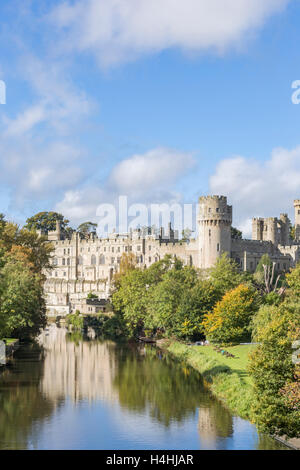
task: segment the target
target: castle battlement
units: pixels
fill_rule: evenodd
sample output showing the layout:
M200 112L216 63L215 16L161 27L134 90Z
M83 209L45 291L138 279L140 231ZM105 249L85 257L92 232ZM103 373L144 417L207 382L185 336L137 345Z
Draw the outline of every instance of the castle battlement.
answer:
M231 232L232 222L232 206L228 205L226 196L207 196L199 197L198 230L198 238L188 243L180 240L177 233L169 226L166 235L163 227L154 233L153 231L137 229L125 234L113 233L104 238L99 238L94 232L85 237L74 231L69 239L58 224L56 224L56 230L48 233L48 240L53 244L52 267L46 274L45 290L47 297L47 306L52 315L59 314L66 314L72 310L73 306L84 300L89 292L93 292L100 298L109 298L113 275L118 272L122 254L133 254L137 267L145 268L162 259L167 255L180 259L187 265L202 269L211 268L222 254L226 253L237 262L241 269L254 272L262 256L267 253L276 265L276 271L286 271L300 260L300 199L294 201L295 211L296 239L292 241L290 237L290 221L287 214L280 214L279 218L274 217L264 218L252 218L252 240L238 239L232 238Z

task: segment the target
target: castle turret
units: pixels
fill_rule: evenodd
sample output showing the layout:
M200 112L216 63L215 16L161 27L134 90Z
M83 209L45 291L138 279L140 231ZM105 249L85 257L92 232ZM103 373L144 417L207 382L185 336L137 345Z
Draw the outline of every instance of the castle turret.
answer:
M280 214L280 226L281 231L280 233L281 237L280 243L281 241L281 245L286 246L290 244L290 219L289 219L287 214Z
M49 231L48 234L48 240L51 241L57 241L62 239L61 226L60 221L58 220L56 220L56 230L54 231Z
M209 196L205 197L200 197L199 202L198 227L199 229L199 267L204 269L212 267L223 252L228 252L230 257L231 249L231 236L232 214L232 206L227 206L227 198L223 196Z
M296 241L300 241L300 201L299 199L294 201L295 217L295 239Z

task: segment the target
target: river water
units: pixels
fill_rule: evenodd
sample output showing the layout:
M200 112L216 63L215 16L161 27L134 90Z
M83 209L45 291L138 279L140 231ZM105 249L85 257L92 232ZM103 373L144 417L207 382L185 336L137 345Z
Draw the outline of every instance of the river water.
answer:
M0 373L0 449L189 449L287 449L269 437L258 435L255 426L244 420L231 414L202 384L201 376L195 371L149 345L123 344L85 337L78 333L68 333L66 329L51 325L41 336L38 343L21 347L17 352L10 366Z

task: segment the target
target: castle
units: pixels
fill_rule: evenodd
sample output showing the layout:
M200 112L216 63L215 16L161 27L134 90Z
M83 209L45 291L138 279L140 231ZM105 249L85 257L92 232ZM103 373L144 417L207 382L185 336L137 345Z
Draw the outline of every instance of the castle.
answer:
M181 259L187 265L202 269L206 269L213 266L222 253L227 252L238 264L241 270L254 272L263 254L268 254L276 266L277 271L287 271L300 260L300 200L294 200L295 216L295 238L291 241L290 234L291 224L287 214L281 214L279 218L253 218L252 223L252 240L235 238L232 234L232 206L227 205L227 196L204 196L199 198L198 222L198 237L189 241L180 240L169 224L167 233L161 228L158 234L151 229L144 230L138 229L124 235L114 233L105 238L98 238L95 233L90 233L86 238L75 231L69 239L61 229L59 223L56 224L56 230L48 233L48 239L54 246L52 261L53 269L46 272L45 288L48 316L63 316L75 310L77 305L82 303L90 292L98 295L100 299L108 299L112 278L118 270L122 253L133 253L138 267L148 267L168 254Z

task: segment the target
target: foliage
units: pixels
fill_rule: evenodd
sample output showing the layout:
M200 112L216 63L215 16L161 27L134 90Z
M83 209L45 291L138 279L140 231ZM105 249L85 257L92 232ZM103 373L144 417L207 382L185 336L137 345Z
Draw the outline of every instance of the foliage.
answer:
M49 260L52 247L44 237L39 237L37 233L26 229L21 229L15 224L6 221L0 216L0 335L13 335L20 338L27 338L36 335L45 324L46 315L45 303L43 295L43 286L44 278L43 270L51 268Z
M84 326L84 318L81 314L79 310L76 310L74 314L70 314L66 316L67 325L71 325L76 329L82 329Z
M300 264L299 262L295 268L291 270L291 272L286 274L286 279L289 289L287 294L289 298L293 298L299 301L300 297Z
M98 299L98 295L95 294L91 292L87 295L87 299Z
M88 221L90 222L85 222L80 224L77 229L77 232L81 234L82 236L87 237L89 233L94 232L95 232L98 224Z
M56 221L59 221L62 229L68 228L69 220L65 219L63 215L59 213L51 211L50 212L44 211L46 212L40 212L31 217L27 219L26 224L24 228L30 231L36 230L49 231L54 231L56 228Z
M255 339L261 343L251 355L249 368L254 382L254 391L256 400L254 408L255 417L260 431L280 435L286 435L290 437L300 437L299 425L300 417L299 401L295 403L294 391L298 391L299 379L295 366L292 361L292 344L299 334L300 329L300 304L285 302L278 307L265 307L259 311L258 316L255 320Z
M0 314L0 325L1 335L11 336L12 335L19 338L27 338L38 333L40 329L45 326L45 303L43 297L43 287L40 275L33 272L31 268L23 262L11 257L6 263L1 271L0 286L1 295Z
M235 227L231 227L231 237L234 239L242 239L242 232L236 228Z
M259 305L259 300L258 295L254 289L246 285L242 284L236 288L226 293L221 301L219 301L211 313L205 314L203 324L206 334L210 341L218 343L236 343L249 340L251 333L251 320Z
M227 291L236 287L244 281L244 274L239 271L239 268L235 261L230 258L227 253L223 253L220 257L215 264L209 271L210 278L214 284L216 288L220 290L220 294L225 294Z

